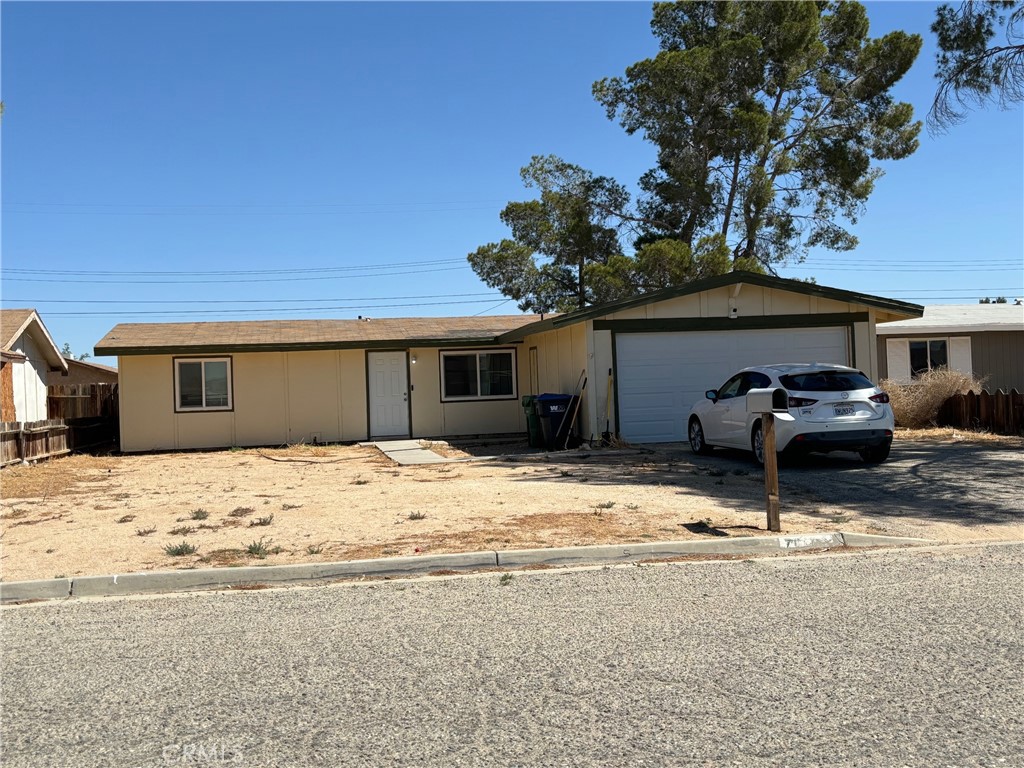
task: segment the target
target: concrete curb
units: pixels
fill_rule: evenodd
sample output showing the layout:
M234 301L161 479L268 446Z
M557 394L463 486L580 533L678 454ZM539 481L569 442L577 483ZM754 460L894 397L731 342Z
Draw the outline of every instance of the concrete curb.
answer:
M72 595L72 580L65 578L58 579L12 582L0 582L0 603L17 602L66 598Z
M255 585L284 585L305 582L323 582L349 578L423 575L438 571L461 571L500 567L512 568L533 565L574 565L645 560L690 555L742 555L773 554L790 551L852 547L902 546L936 544L932 540L838 532L823 534L803 534L773 537L753 536L701 541L660 542L504 551L491 551L277 566L199 569L80 577L76 578L0 583L0 604L72 597L114 596L238 588Z
M259 567L217 568L85 577L73 579L71 594L75 597L103 596L229 588L257 584L284 584L313 581L323 581L364 576L396 576L421 574L441 570L461 570L496 567L496 556L493 551L442 555Z
M842 533L772 537L755 536L703 541L660 542L566 548L519 550L497 553L499 566L512 567L541 564L556 565L574 565L597 561L627 561L670 557L683 555L776 553L780 551L840 547L844 546Z

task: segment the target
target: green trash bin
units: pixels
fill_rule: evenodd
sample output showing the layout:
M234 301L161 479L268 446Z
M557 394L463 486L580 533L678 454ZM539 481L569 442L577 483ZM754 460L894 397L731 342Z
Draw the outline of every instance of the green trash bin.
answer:
M522 397L522 405L526 414L528 433L528 442L531 447L543 447L544 440L540 421L536 406L536 395L527 395Z

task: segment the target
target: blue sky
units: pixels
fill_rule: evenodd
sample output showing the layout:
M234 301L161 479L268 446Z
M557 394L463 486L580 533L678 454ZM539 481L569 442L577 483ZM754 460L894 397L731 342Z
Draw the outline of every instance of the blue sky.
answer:
M478 246L508 235L497 214L508 201L530 198L517 174L533 155L551 153L631 185L653 164L654 150L638 136L627 136L590 96L591 84L657 52L647 3L308 3L7 3L2 4L2 300L6 307L35 306L57 342L87 352L117 322L321 317L462 315L517 312L476 278L464 257ZM862 242L854 253L813 252L805 264L781 269L782 276L815 278L822 284L924 303L974 302L982 295L1024 295L1024 121L1020 111L981 110L943 136L922 135L920 150L909 159L890 163L855 231ZM867 2L873 36L897 28L925 35L925 49L895 93L923 118L934 94L932 3Z

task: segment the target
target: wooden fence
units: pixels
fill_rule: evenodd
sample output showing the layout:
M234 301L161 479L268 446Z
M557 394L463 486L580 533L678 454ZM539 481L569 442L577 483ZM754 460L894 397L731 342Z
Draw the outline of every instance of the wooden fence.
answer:
M48 390L48 414L51 418L70 419L95 418L112 418L116 423L118 416L118 385L114 383L95 383L93 384L71 384L49 385Z
M1000 390L994 393L987 392L960 394L949 398L940 410L937 420L939 425L967 429L983 429L1000 434L1015 435L1024 432L1024 395L1014 389L1007 393Z
M34 461L46 459L70 453L68 442L68 428L60 418L33 422L8 422L0 423L0 467L25 461Z

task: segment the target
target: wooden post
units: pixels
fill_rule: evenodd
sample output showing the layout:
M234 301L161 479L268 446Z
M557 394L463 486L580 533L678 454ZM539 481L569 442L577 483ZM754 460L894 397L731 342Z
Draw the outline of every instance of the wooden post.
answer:
M767 518L768 531L781 532L780 517L778 470L776 447L775 419L773 413L762 413L762 428Z

